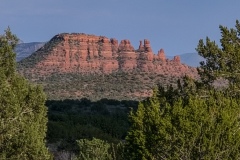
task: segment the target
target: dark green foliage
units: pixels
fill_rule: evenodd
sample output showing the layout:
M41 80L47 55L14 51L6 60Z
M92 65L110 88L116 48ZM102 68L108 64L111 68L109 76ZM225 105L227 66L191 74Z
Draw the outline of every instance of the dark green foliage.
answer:
M49 143L54 143L61 142L58 146L58 150L66 150L70 151L75 152L77 151L76 140L81 139L90 139L94 137L116 144L125 138L129 125L127 118L127 115L131 107L136 108L138 102L134 101L122 101L103 99L99 101L93 102L85 98L80 100L68 100L60 101L48 100L46 103L49 109L48 116L49 119L48 126L47 138Z
M0 35L0 51L1 55L0 60L0 64L1 70L0 70L2 75L0 76L6 76L6 78L13 76L14 76L16 64L15 61L15 54L13 51L14 47L15 48L18 41L18 38L14 35L11 34L10 28L7 28L4 35Z
M0 123L0 159L24 159L34 160L45 159L43 160L52 159L45 145L45 140L47 125L46 127L47 120L46 116L47 112L47 108L44 106L45 100L45 96L42 90L39 86L34 86L30 84L23 78L18 75L15 70L15 53L13 53L14 48L18 41L15 35L12 35L9 28L5 31L5 35L0 35Z
M84 139L77 140L78 146L79 144L80 152L78 158L80 160L111 160L112 158L110 152L110 144L104 141L99 139L93 138L92 140Z
M156 96L157 92L155 90L154 95L154 96L144 101L139 104L138 109L135 113L132 111L129 116L130 122L132 125L130 129L126 138L126 158L129 159L143 159L141 160L149 159L153 159L154 157L153 152L158 149L160 144L158 140L159 138L158 132L160 131L160 116L159 103Z
M231 28L229 29L226 27L220 25L220 28L219 26L221 32L222 38L220 39L221 47L218 46L215 42L216 41L211 41L207 36L205 44L202 39L201 39L196 50L198 51L199 55L205 58L207 62L201 62L201 66L198 70L201 77L202 82L206 85L211 85L214 81L215 80L220 77L225 79L228 80L231 89L234 89L239 90L240 86L240 72L239 68L240 64L240 25L238 19L236 22L236 29Z
M163 100L163 97L168 91L163 92L163 93L155 91L155 94L150 98L140 103L137 111L130 114L131 127L126 138L126 158L131 159L239 159L240 140L239 119L240 108L238 104L240 100L228 97L219 91L207 91L208 98L202 98L197 95L188 95L186 99L180 96L169 102Z
M76 159L83 160L125 160L124 155L124 145L121 141L117 144L109 143L103 140L99 139L93 137L92 139L83 139L77 140L78 148L79 146L79 151L77 154Z

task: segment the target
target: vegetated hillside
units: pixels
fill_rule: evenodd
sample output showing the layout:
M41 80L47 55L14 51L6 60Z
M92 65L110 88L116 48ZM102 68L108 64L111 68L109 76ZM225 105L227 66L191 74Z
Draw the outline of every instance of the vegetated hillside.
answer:
M139 48L135 50L129 40L122 40L119 44L116 39L109 39L103 36L99 36L75 33L71 34L63 33L55 36L40 49L28 57L22 60L18 64L18 71L31 81L43 84L45 90L49 99L64 99L68 98L75 99L79 99L85 97L93 100L97 100L104 98L123 100L141 99L150 96L152 87L158 83L165 85L176 82L177 79L185 75L195 77L197 76L197 72L195 68L182 64L179 56L175 56L172 60L167 59L163 49L159 50L158 54L154 54L152 51L149 40L140 41Z
M105 74L87 74L71 73L67 73L61 74L55 73L50 76L36 80L37 83L43 84L45 92L47 93L50 99L63 99L67 98L72 99L78 99L84 97L93 100L98 100L104 98L122 100L138 100L143 98L148 97L152 94L152 90L153 86L159 83L163 85L172 84L176 83L177 77L167 75L146 73L147 72L115 72L117 73Z
M30 43L21 43L17 45L15 49L16 55L16 60L19 61L29 56L34 52L38 50L40 48L46 43L42 42L32 42Z

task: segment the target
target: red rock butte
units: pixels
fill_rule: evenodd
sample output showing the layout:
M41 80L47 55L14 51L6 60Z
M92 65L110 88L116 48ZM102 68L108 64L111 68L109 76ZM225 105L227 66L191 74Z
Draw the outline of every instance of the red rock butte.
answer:
M89 35L81 33L73 33L71 34L63 33L55 36L41 48L29 57L20 62L20 71L44 74L50 74L54 72L101 73L110 73L120 71L131 72L129 71L149 72L163 74L169 74L178 76L187 75L191 76L196 74L196 69L181 63L179 56L175 56L172 60L166 59L166 57L163 49L160 49L157 54L153 53L149 40L140 41L139 48L135 50L130 41L126 39L119 42L115 38L110 39L106 37L102 36Z

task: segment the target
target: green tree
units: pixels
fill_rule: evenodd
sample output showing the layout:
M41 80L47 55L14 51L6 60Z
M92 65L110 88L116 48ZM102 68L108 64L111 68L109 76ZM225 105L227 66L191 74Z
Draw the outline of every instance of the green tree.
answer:
M129 159L153 159L156 151L158 151L154 149L161 147L158 145L160 145L158 138L161 124L160 117L160 111L159 102L156 95L157 93L155 89L154 94L151 98L150 98L144 101L140 102L137 110L135 113L132 111L130 112L129 119L130 123L132 124L130 129L126 138L126 142L125 146L126 152L126 158Z
M220 40L221 46L220 48L215 41L211 41L207 36L205 44L203 39L199 40L199 43L196 49L199 55L205 58L206 60L205 62L201 62L200 64L200 68L198 70L202 80L203 84L211 86L215 79L220 78L220 77L225 79L228 80L229 84L232 90L233 89L239 91L240 87L240 67L239 69L240 63L240 25L238 20L237 19L235 29L233 28L228 29L228 28L221 25L220 26L221 36L222 36Z
M8 27L4 34L0 36L0 159L14 159L31 160L52 159L45 145L46 127L47 119L46 115L47 113L47 109L44 105L45 101L45 96L41 88L37 86L32 85L28 82L22 77L16 73L16 69L15 54L13 51L18 41L17 37L11 33L10 29Z
M220 41L222 47L220 48L207 37L206 44L200 39L197 49L198 53L206 59L206 62L201 62L201 66L198 70L201 80L200 82L192 80L187 77L183 77L183 86L179 80L177 90L168 85L167 89L159 86L159 91L155 91L152 97L140 103L136 112L131 112L129 117L131 124L130 129L126 138L126 157L129 159L240 159L240 132L239 128L240 124L240 116L239 98L232 93L238 93L240 88L240 72L239 68L240 62L240 24L236 20L236 29L229 29L226 27L220 26L222 37ZM213 85L214 81L219 78L226 79L229 83L227 89L215 89Z
M104 141L99 139L93 138L92 140L84 139L77 140L78 146L79 144L80 152L78 158L80 160L109 160L113 158L109 152L110 148L110 144Z
M137 112L131 112L129 118L131 123L131 127L126 138L126 158L129 159L177 159L239 159L240 140L239 119L240 108L238 104L239 100L226 97L226 95L218 91L209 91L207 99L196 95L188 95L187 100L180 97L172 102L172 104L163 100L163 96L157 94L164 95L155 91L155 94L150 98L140 103Z

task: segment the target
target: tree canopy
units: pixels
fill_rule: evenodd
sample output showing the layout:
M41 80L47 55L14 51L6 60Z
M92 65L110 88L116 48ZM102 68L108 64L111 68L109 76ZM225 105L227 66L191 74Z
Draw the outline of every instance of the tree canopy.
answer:
M92 140L84 139L77 140L77 142L80 148L80 153L78 159L85 160L108 160L112 159L111 154L109 152L110 148L110 144L104 141L99 139L93 138Z
M45 145L46 130L47 116L46 118L47 110L44 104L46 98L43 92L41 87L30 84L29 82L16 73L16 66L14 49L17 44L18 40L16 36L12 34L9 28L7 28L4 34L0 36L0 124L0 159L24 159L35 160L45 159L43 160L51 159L51 155L49 154L48 150Z
M179 97L173 100L171 105L169 100L163 101L163 95L167 93L156 91L154 95L148 99L140 103L137 112L131 112L129 117L131 126L126 139L126 154L129 159L209 159L237 159L240 157L239 152L240 147L239 112L240 114L239 99L230 98L220 91L212 90L207 93L209 97L205 98L195 95L188 95L188 98Z
M198 51L199 55L206 59L205 63L204 61L200 63L200 67L198 70L201 77L202 82L206 85L211 85L216 79L221 77L222 78L228 80L231 89L235 89L239 90L240 88L240 32L240 24L238 20L236 22L235 28L232 28L228 29L228 28L221 25L219 26L221 33L221 40L220 38L221 47L219 47L215 41L211 41L209 37L207 37L205 43L203 39L200 39L198 45L196 49Z

